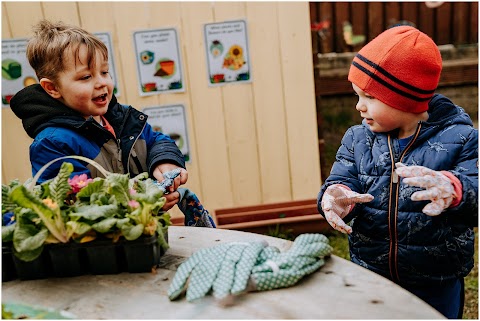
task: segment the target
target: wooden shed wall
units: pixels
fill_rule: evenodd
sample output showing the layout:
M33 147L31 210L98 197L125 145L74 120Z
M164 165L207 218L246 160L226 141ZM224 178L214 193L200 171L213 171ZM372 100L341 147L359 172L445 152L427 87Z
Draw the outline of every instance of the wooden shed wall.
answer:
M187 126L190 141L191 161L187 165L189 179L186 186L196 193L209 211L220 208L315 198L321 184L314 89L309 8L308 2L79 2L2 2L2 39L30 37L32 25L43 18L79 25L91 32L111 32L121 96L118 100L141 110L147 107L178 103L182 103L186 106ZM138 94L137 77L133 44L133 32L138 30L177 27L186 87L185 92L142 96ZM202 27L206 23L227 21L245 19L247 23L252 75L252 82L247 84L231 84L220 87L209 87L206 74L206 61ZM31 140L24 131L20 120L7 108L2 108L2 184L16 177L22 181L31 176L28 149Z

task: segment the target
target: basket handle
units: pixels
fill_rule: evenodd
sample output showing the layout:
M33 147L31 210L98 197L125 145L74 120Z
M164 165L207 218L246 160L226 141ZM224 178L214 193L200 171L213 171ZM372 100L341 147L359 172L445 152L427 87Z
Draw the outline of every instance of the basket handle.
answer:
M81 160L90 164L97 168L106 178L111 173L103 168L101 165L94 161L88 158L81 156L76 155L72 155L70 156L66 156L60 157L50 161L43 166L36 174L28 185L26 184L27 189L32 189L36 184L36 183L45 170L52 164L59 160L71 158Z

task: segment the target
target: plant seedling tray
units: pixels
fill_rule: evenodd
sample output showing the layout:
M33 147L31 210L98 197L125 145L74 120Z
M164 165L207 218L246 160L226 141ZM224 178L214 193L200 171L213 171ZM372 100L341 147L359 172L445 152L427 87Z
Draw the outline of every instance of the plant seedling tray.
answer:
M25 280L40 279L52 277L69 277L90 274L96 275L103 274L117 274L123 272L136 273L151 272L152 268L159 264L160 258L165 252L158 243L156 235L148 237L144 236L132 241L122 240L114 243L110 240L96 240L86 243L79 243L51 244L45 246L40 256L34 260L29 262L22 261L13 254L12 244L2 244L2 282L18 279ZM167 241L168 232L164 236Z

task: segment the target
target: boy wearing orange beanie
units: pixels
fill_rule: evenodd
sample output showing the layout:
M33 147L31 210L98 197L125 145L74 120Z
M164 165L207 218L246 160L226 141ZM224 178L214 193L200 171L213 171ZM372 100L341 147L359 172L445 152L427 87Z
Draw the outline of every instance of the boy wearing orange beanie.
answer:
M441 55L435 43L425 34L410 26L397 26L383 32L360 50L353 60L348 77L358 98L356 108L363 119L362 124L351 127L344 135L329 177L325 181L318 196L318 209L334 229L349 234L350 257L352 261L393 281L427 302L448 318L461 318L463 310L464 288L463 279L473 267L474 242L473 226L478 226L478 131L465 111L440 94L435 94L442 67Z

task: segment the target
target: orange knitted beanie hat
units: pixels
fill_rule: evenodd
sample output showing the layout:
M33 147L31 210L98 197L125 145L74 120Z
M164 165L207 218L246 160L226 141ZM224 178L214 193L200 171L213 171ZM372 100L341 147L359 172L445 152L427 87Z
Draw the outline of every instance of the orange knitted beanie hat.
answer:
M348 80L370 95L391 107L407 112L420 113L428 110L428 103L432 97L438 84L442 67L442 60L438 47L431 38L414 27L408 26L397 26L384 31L360 50L353 60L348 76Z

